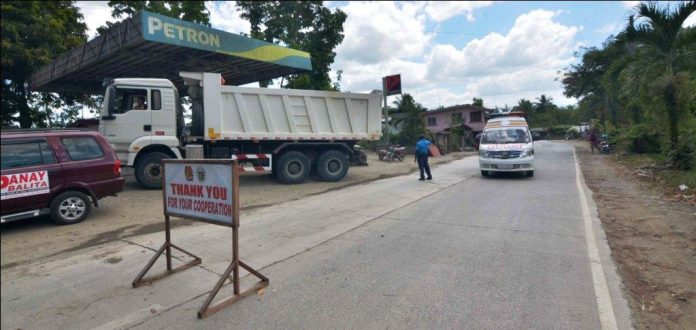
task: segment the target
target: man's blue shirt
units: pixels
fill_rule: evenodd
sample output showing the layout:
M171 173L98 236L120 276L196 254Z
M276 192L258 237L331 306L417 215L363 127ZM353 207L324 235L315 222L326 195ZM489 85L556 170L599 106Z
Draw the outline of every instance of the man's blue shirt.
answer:
M431 143L429 140L425 139L420 139L416 144L416 153L420 155L427 155L429 154L428 149Z

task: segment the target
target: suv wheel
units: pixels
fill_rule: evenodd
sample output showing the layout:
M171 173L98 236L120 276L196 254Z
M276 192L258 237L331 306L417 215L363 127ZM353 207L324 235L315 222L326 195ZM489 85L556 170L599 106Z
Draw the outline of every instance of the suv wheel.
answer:
M168 155L160 152L152 152L142 157L136 165L135 172L136 179L143 188L150 189L162 189L162 173L161 162L162 160L172 158Z
M290 151L280 156L275 173L277 177L282 183L289 184L296 184L304 182L309 175L311 168L309 158L304 153L297 151Z
M339 181L344 178L348 170L349 164L348 157L342 152L334 150L328 150L320 155L317 161L317 172L320 178L325 181Z
M59 224L74 224L80 222L86 218L91 209L91 201L90 197L83 193L78 191L66 191L54 198L50 206L50 213L53 221Z

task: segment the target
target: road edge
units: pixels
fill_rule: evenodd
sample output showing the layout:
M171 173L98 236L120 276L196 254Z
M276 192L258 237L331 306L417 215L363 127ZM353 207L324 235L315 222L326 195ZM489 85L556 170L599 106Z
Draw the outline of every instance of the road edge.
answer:
M625 294L623 282L618 273L617 268L611 256L611 252L599 216L597 206L593 198L593 193L586 184L575 148L572 147L576 171L576 185L581 201L582 213L587 243L588 253L591 269L600 322L602 329L634 329L634 324Z

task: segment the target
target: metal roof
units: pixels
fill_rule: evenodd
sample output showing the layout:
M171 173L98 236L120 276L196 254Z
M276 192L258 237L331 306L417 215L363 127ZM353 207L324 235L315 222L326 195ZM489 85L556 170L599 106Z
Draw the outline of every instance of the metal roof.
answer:
M163 78L170 80L179 88L183 88L183 80L179 75L180 71L214 72L221 73L227 84L239 85L311 70L311 62L308 53L253 39L146 11L116 24L101 35L79 47L72 49L33 73L30 79L30 88L35 91L60 92L82 92L102 94L104 80L125 77Z

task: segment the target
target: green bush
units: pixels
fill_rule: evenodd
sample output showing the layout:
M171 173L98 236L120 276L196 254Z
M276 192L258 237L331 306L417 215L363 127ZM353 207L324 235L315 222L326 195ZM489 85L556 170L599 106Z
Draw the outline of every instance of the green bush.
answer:
M689 170L696 169L696 131L693 131L686 134L682 134L675 150L669 151L668 158L674 167L681 170Z
M580 137L580 133L579 132L575 127L570 127L566 132L566 138L571 139L577 139Z
M644 124L640 124L632 127L624 133L620 140L621 142L628 151L635 153L661 153L661 138L660 134L650 127Z
M559 136L565 136L566 132L573 126L570 125L556 125L558 126L554 126L550 127L548 133L552 135Z

